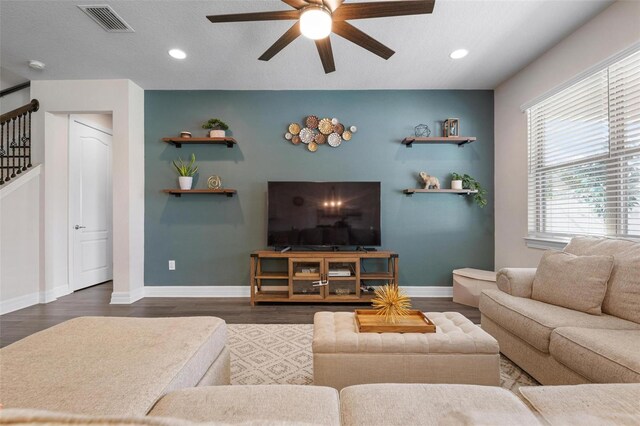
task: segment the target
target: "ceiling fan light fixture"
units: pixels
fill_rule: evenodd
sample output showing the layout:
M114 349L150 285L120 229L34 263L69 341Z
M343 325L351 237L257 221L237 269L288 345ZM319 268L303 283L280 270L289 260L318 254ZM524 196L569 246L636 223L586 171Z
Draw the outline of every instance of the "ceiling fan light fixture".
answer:
M322 7L311 6L304 9L300 17L300 32L306 37L310 39L317 40L325 38L332 32L332 20L330 12L326 8Z
M185 52L179 49L170 49L168 52L168 53L172 58L181 60L186 58L186 56L187 56Z
M469 52L465 49L456 49L458 50L454 50L450 55L450 58L455 59L459 59L463 58L467 56Z

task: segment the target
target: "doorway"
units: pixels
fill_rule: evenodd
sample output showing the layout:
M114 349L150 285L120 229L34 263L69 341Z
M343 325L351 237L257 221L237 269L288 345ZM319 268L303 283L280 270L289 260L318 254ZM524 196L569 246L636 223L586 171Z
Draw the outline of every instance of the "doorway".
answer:
M70 290L75 291L113 279L112 196L112 120L109 114L70 114L69 119L69 223L70 227L69 240L69 272Z

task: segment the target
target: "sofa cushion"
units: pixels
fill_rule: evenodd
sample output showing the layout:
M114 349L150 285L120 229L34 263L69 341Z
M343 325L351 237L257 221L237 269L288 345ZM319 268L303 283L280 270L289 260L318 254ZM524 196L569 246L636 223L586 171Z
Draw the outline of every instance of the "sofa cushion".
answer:
M134 426L193 426L197 424L195 423L177 419L154 417L134 416L127 417L113 416L97 416L83 415L49 411L28 409L5 409L0 411L0 425L44 425L48 426L77 425L89 425L96 426L109 425L113 426L117 425Z
M640 331L624 330L590 329L571 327L562 327L554 330L551 335L550 346L550 353L555 359L593 382L600 383L633 383L640 382Z
M532 299L596 315L601 315L601 307L607 287L613 264L613 256L579 256L558 251L549 250L544 253L537 269L532 288Z
M232 386L213 386L179 390L168 394L158 401L154 408L149 412L149 416L172 417L197 422L246 422L254 420L271 421L284 421L296 424L340 425L338 392L333 388L317 386L287 385L234 385Z
M119 416L145 415L158 398L175 389L196 386L226 344L226 323L215 317L156 318L80 317L60 324L27 337L0 350L0 388L2 392L2 402L6 408L30 408L82 414L114 415Z
M557 386L523 387L519 389L525 399L539 414L546 421L552 425L610 426L619 425L640 425L640 384L588 384L586 385Z
M593 328L632 330L640 330L640 324L607 315L596 316L530 299L511 296L499 290L484 290L479 303L481 312L503 328L519 337L537 349L545 353L549 353L549 345L551 333L556 327L571 326Z
M29 409L6 409L0 411L0 425L31 426L35 425L52 426L84 425L91 426L195 426L199 425L214 426L316 426L318 425L297 422L275 421L256 419L244 422L237 422L227 423L215 422L197 423L174 418L129 416L131 417L82 415Z
M632 321L640 324L640 243L627 240L589 237L575 237L565 248L566 252L581 256L588 255L614 255L614 264L608 286L602 306L602 312Z
M539 421L515 395L505 389L489 386L438 384L371 384L346 387L340 393L342 426L366 425L368 426L447 425L541 425Z

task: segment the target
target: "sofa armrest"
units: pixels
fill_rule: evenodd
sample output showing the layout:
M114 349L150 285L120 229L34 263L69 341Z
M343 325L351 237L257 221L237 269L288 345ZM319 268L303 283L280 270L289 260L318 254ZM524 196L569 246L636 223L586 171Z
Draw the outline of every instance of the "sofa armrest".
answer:
M504 268L498 271L496 280L497 286L500 290L513 296L519 297L530 298L532 293L532 288L536 270L536 268Z

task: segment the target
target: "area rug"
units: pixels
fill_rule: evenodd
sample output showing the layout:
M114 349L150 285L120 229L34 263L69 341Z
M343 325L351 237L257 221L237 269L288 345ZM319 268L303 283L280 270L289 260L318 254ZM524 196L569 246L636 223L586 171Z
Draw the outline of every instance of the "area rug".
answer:
M296 384L309 385L313 383L312 359L311 345L313 325L309 324L228 324L231 359L231 383L239 385L272 384ZM540 385L534 379L504 356L501 356L500 365L501 387L516 393L520 386L531 386Z

